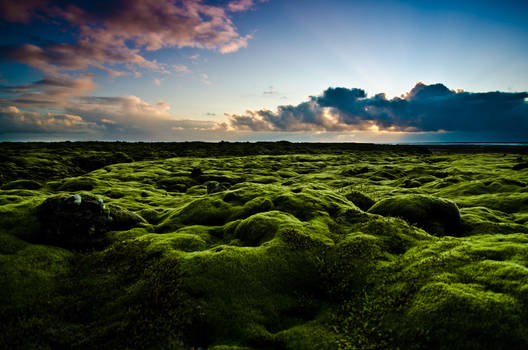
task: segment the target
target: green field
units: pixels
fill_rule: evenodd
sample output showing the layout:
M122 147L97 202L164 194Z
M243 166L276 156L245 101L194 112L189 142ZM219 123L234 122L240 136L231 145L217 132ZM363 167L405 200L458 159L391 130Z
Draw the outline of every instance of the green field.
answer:
M23 349L528 349L528 149L431 148L408 146L298 144L284 143L241 144L141 144L107 143L0 144L0 348Z

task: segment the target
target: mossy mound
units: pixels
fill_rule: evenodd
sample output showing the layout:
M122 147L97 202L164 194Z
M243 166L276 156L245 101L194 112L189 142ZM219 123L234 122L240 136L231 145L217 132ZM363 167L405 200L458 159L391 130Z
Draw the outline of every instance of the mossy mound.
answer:
M344 196L362 210L367 211L375 202L374 200L365 194L359 191L351 189L352 190L347 190L344 194Z
M428 348L446 348L453 344L462 349L497 349L501 348L520 349L527 343L528 337L520 319L520 310L522 306L512 297L504 294L486 290L478 285L438 282L434 282L423 287L414 298L407 314L407 328L404 332L405 336L423 338Z
M232 213L231 206L225 202L218 198L205 197L203 198L197 199L177 210L161 223L157 228L162 232L172 231L185 225L208 225L215 226L224 224Z
M3 190L16 189L21 189L36 190L42 187L42 184L36 181L32 180L27 180L21 179L23 180L17 180L9 182L1 186L2 191Z
M378 202L368 210L372 213L386 216L401 217L410 223L418 226L433 234L441 236L447 234L456 235L460 230L460 226L461 220L459 211L455 203L448 200L425 195L403 195L384 199Z
M298 226L301 222L291 215L282 213L278 211L272 211L270 212L260 213L251 216L238 224L234 232L235 237L239 239L244 245L257 246L274 238L275 234L281 226L288 226L286 225Z
M58 189L62 191L68 191L72 192L81 191L89 191L93 189L97 185L97 181L91 178L84 177L75 178L69 179L63 182L58 185Z

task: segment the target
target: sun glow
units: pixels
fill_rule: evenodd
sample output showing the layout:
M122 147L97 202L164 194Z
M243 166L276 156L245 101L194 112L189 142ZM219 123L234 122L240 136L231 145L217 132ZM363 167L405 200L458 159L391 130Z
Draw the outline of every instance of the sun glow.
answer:
M372 124L368 129L373 132L377 133L381 132L380 131L379 127L375 124Z

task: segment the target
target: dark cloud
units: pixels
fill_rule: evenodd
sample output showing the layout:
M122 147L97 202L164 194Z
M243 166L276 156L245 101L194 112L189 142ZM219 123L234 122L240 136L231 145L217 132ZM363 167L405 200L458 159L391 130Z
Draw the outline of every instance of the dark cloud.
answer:
M368 97L363 89L329 88L319 96L311 96L309 100L296 106L289 105L279 106L276 113L268 110L248 111L241 115L227 115L233 128L240 130L267 131L290 131L309 130L332 131L376 130L414 132L462 131L467 132L493 132L497 134L523 136L528 135L528 93L489 92L475 93L451 90L442 84L428 85L419 82L409 93L389 100L383 93Z

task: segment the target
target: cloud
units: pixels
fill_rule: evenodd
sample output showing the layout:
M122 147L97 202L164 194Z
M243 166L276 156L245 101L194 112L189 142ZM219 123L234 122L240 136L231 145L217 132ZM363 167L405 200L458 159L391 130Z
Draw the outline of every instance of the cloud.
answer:
M389 100L383 93L368 97L364 90L355 88L329 88L319 96L310 96L309 100L296 106L289 105L281 106L274 112L268 110L246 111L243 115L227 114L231 127L238 130L265 131L359 131L363 130L399 132L493 132L497 134L523 136L528 132L528 93L487 92L475 93L449 89L442 84L427 85L418 82L415 87L406 94Z
M160 72L169 73L171 67L166 64L144 58L141 51L153 51L165 48L178 48L189 47L215 50L221 53L230 53L246 47L251 35L241 35L231 19L230 12L245 11L253 5L252 0L232 1L225 5L210 5L200 0L179 1L161 0L114 1L94 3L82 1L25 0L27 1L0 1L0 18L10 22L28 22L36 19L67 23L71 32L78 33L77 41L73 43L50 44L39 46L31 44L4 46L0 47L0 58L4 60L12 60L26 64L41 70L47 74L51 74L68 70L76 70L95 67L107 70L111 65L122 64L132 71L138 68L144 68ZM187 68L182 65L171 66L178 72L188 72Z
M26 107L39 107L62 106L66 105L72 97L84 96L96 89L98 86L93 81L93 76L88 74L84 74L74 78L67 75L62 75L58 74L54 76L48 76L31 84L12 86L4 85L0 86L0 92L9 95L9 99L0 99L0 103L5 105L9 104Z
M34 15L35 17L36 12L45 9L47 9L49 1L43 0L35 0L13 1L2 0L0 3L0 17L8 21L13 22L28 22Z
M278 94L278 92L273 86L269 86L267 90L263 91L263 95L266 96L274 95Z
M210 80L209 79L208 75L204 73L203 72L200 76L201 81L206 85L210 85L212 84Z
M170 139L172 131L208 131L224 129L220 124L212 121L205 121L177 118L170 113L170 105L163 100L153 104L146 102L135 95L116 97L83 97L77 102L66 107L65 112L82 116L84 120L91 122L104 127L100 134L105 136L120 135L125 138L132 137L150 137L154 139Z
M155 85L160 86L161 86L161 82L163 81L157 78L154 78L153 80Z
M254 1L252 0L234 0L229 2L227 7L229 11L234 12L246 11L254 7ZM266 2L269 0L259 0L259 2Z
M14 106L0 106L0 135L5 134L52 134L64 132L73 133L83 133L88 132L97 128L96 124L87 122L81 117L77 115L71 114L40 113L28 111L22 111Z
M253 5L253 1L251 0L235 0L237 1L232 1L228 3L228 7L229 11L234 12L242 11L246 11L252 7Z
M175 72L182 73L189 73L191 72L189 68L186 66L182 64L176 64L172 66L172 68Z
M30 109L24 109L8 104L0 104L0 134L4 140L15 135L25 135L38 134L42 136L60 135L67 139L83 139L93 139L162 140L179 140L192 138L201 139L210 139L227 132L228 127L226 123L178 118L170 113L170 105L166 102L148 103L135 95L115 97L96 97L90 96L80 97L71 101L65 106L61 107L61 112L36 112Z

